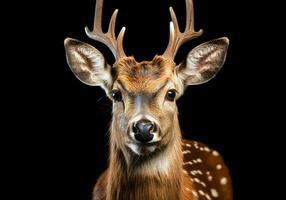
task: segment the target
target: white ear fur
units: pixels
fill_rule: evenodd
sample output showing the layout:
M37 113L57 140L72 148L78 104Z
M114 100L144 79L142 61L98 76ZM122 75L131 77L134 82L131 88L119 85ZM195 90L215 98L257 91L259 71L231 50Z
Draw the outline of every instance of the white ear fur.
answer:
M223 38L219 38L202 44L196 47L189 53L185 62L181 64L177 67L177 71L178 77L185 87L189 85L196 85L204 83L212 79L216 75L223 65L225 60L229 43L228 38L224 37Z
M67 61L70 68L77 78L84 83L88 85L95 86L101 86L104 90L109 90L112 84L113 79L111 73L111 67L106 63L104 58L102 54L95 48L90 45L75 39L67 38L64 43L66 54Z

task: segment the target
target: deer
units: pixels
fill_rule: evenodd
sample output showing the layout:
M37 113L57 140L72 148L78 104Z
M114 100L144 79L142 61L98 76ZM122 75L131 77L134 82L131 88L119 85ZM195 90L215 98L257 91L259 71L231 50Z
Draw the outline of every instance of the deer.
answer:
M185 0L186 8L186 21L185 30L181 33L176 15L172 7L170 7L171 20L168 46L163 54L154 56L152 61L137 62L133 56L126 56L123 47L123 39L126 28L124 26L116 37L115 27L118 10L116 9L112 15L109 24L108 31L104 33L102 29L102 18L103 0L97 0L95 8L94 26L92 32L85 26L85 31L88 37L107 46L115 58L115 62L111 65L106 62L105 58L99 50L88 44L72 38L66 38L64 42L67 62L71 70L78 79L85 84L92 86L100 86L112 102L112 117L109 134L109 160L107 170L100 175L93 190L92 200L211 200L231 200L233 195L230 173L221 155L215 150L200 142L183 139L179 124L176 100L182 96L186 88L190 85L197 85L205 83L215 77L225 62L229 41L227 37L218 38L204 43L190 50L185 60L179 64L175 63L174 59L179 47L186 42L201 36L202 30L194 31L194 16L192 0Z

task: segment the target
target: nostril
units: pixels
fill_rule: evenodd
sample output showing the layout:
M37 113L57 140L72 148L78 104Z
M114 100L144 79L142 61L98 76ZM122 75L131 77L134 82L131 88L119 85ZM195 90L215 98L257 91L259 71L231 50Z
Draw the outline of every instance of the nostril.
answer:
M147 126L148 132L150 134L154 132L154 125L152 124L150 124L148 128Z
M135 122L132 127L132 131L135 133L139 133L138 132L137 124Z
M157 131L157 127L156 124L152 123L148 126L147 130L148 128L148 133L151 134Z

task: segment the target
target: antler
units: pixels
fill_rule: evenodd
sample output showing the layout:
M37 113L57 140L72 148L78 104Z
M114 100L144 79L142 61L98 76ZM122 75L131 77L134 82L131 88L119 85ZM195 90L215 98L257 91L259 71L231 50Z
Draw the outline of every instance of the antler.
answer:
M108 31L105 33L103 33L102 28L102 16L103 0L97 0L96 4L94 22L93 30L92 32L87 28L89 27L85 27L85 31L88 37L104 44L111 50L116 60L118 60L123 57L127 57L126 56L123 49L123 39L125 31L125 27L122 28L116 40L115 32L115 28L116 20L118 12L118 8L114 11L110 21Z
M198 32L194 31L194 19L193 8L193 4L192 0L186 0L186 25L184 33L180 32L178 23L176 15L172 7L170 7L170 12L172 21L170 23L170 31L169 42L167 48L162 56L170 60L173 60L176 54L179 47L184 43L190 40L200 36L203 32L201 28Z

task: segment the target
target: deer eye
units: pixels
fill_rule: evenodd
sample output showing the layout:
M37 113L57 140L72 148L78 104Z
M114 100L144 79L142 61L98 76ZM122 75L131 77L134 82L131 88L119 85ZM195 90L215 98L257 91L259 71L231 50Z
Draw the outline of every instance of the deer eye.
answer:
M111 95L114 100L117 101L122 101L122 95L120 91L118 90L113 90L112 92L111 90Z
M168 90L166 94L166 97L165 98L169 101L174 101L174 100L176 96L176 91L173 89L169 90Z

